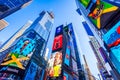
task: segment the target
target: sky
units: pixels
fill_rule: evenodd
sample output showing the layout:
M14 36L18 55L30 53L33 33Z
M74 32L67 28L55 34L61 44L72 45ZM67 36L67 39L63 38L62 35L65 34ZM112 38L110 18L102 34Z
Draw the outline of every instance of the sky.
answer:
M85 56L87 59L88 64L90 68L90 70L92 74L93 75L98 78L98 73L95 56L89 45L88 40L89 42L89 39L81 23L83 21L84 21L83 17L80 16L76 11L77 7L76 6L75 0L33 0L33 2L28 6L16 12L5 18L5 19L9 24L9 26L8 26L0 32L0 41L4 42L8 39L19 29L29 20L34 21L39 15L39 13L43 10L49 11L53 11L53 12L55 16L54 25L52 29L52 34L54 34L55 30L55 27L60 26L58 25L64 24L64 25L68 24L72 22L73 23L73 27L75 31L77 38L77 40L79 48L81 55L80 53L81 57L81 61L83 62L82 57L83 54L85 54ZM54 35L51 35L49 40L50 40L54 37L52 36ZM50 47L50 46L51 45L47 46ZM52 45L52 42L51 43Z

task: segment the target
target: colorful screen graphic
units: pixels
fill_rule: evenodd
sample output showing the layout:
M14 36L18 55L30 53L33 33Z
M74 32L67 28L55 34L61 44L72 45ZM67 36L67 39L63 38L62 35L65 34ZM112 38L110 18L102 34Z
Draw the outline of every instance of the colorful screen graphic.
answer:
M53 45L52 50L54 50L52 51L57 50L62 48L63 37L64 36L60 35L56 37L55 36Z
M52 53L51 57L48 63L49 63L48 73L50 77L57 77L61 74L61 70L62 58L62 51L59 51Z
M63 30L63 25L60 26L56 28L55 36L57 36L61 34L62 34Z
M83 4L85 8L86 7L87 8L90 2L90 0L78 0L82 3L80 4Z
M120 62L120 44L119 46L120 42L120 20L117 24L112 27L113 28L109 30L103 37L103 39L109 48L111 52L110 51L110 56L111 60L115 66L118 71L120 72L120 64L119 66Z
M65 60L64 58L64 63L69 66L70 60L70 44L68 44L66 49Z
M19 41L18 42L15 46L13 50L8 54L1 64L1 66L9 66L16 67L21 69L25 69L28 63L30 58L33 53L32 52L35 46L35 41L28 38L23 38L25 39L22 39Z
M94 9L89 13L89 15L88 16L94 25L99 29L103 28L103 26L104 28L106 24L110 22L108 21L112 21L110 20L113 19L113 15L115 18L116 13L119 11L118 7L115 6L106 2L100 1L99 0L95 3L97 4L94 4L92 8Z

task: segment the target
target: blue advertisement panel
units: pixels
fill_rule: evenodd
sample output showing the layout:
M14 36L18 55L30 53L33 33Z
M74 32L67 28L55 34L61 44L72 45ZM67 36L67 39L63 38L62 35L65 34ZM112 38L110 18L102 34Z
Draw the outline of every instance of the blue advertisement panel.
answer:
M119 46L120 42L120 20L118 23L114 25L112 29L107 32L103 37L103 39L107 45L110 50L110 58L115 67L119 72L120 74L120 44Z
M65 57L64 63L69 66L70 62L70 44L68 43L67 45Z
M56 28L55 36L57 36L61 34L62 34L63 30L63 25L60 26Z
M42 68L41 68L36 64L33 62L31 62L31 63L25 77L24 80L40 80L42 77L41 78L42 74Z

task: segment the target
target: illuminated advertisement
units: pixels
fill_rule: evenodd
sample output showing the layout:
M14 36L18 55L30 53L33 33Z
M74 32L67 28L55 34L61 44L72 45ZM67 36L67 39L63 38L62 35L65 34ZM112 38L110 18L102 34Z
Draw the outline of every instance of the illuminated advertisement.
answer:
M120 44L119 46L120 42L120 21L112 27L104 36L103 34L103 39L107 45L110 50L110 58L113 63L114 64L116 68L119 72L120 74Z
M71 46L67 45L66 52L65 56L64 63L69 66L70 60L70 47Z
M54 40L52 50L54 51L62 48L63 36L61 35L57 36L54 38Z
M84 7L87 8L91 0L79 0Z
M61 34L62 34L63 30L63 25L60 26L56 28L55 36L57 36Z
M14 70L13 70L14 68L16 72L18 72L22 70L25 70L26 67L33 53L34 52L32 52L35 46L35 41L28 38L23 38L25 39L22 39L19 41L18 42L15 46L13 50L10 52L9 53L3 61L0 66L0 73L2 69L2 71L6 71L5 70L9 72L14 72ZM7 68L5 69L3 70L3 68ZM8 67L9 65L9 69Z
M31 63L28 70L26 75L24 79L25 80L40 80L42 73L41 75L42 71L42 68L41 68L36 64L33 62L31 62Z
M60 73L61 75L61 71L62 57L62 51L58 51L53 53L52 54L50 60L48 62L49 64L48 73L50 77L59 77Z
M98 0L97 0L96 4L94 4L92 8L94 9L89 13L89 15L88 16L93 24L99 29L104 28L107 23L110 23L111 19L113 19L113 16L114 18L116 14L119 10L119 8L113 5L106 2L105 2Z
M68 80L68 76L69 77L67 73L64 72L63 76L63 80Z

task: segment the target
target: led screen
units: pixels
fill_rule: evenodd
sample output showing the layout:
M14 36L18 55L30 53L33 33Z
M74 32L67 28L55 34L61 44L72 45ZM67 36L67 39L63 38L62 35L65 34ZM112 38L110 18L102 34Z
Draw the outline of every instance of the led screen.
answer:
M84 7L87 8L90 2L90 0L79 0Z
M52 53L51 57L48 63L49 63L48 73L50 77L57 77L61 74L61 70L62 58L62 52L61 51L57 51L57 52Z
M68 43L66 50L65 59L64 58L64 63L69 66L70 60L70 47Z
M42 71L42 68L41 68L36 64L33 62L31 62L29 68L25 77L24 80L40 80L42 73L41 75Z
M61 35L57 36L54 38L54 40L52 49L53 51L56 50L61 49L62 48L63 36Z
M119 66L120 62L120 44L119 46L120 42L120 21L112 27L103 37L103 39L107 45L110 50L110 58L113 63L114 64L116 68L119 72L120 74L120 64Z
M92 8L94 9L89 13L89 15L88 16L93 24L99 29L103 28L103 26L104 28L106 24L110 22L108 21L111 21L111 18L112 20L114 15L114 18L119 9L117 9L119 8L109 3L101 1L97 1L96 4L94 4Z
M63 25L60 26L56 28L55 36L57 36L61 34L62 34L63 30Z
M22 39L19 41L18 42L14 47L14 49L9 52L9 53L3 61L0 66L0 73L2 71L12 72L10 73L14 72L12 73L17 73L17 74L21 72L23 71L21 70L25 70L26 67L30 59L32 54L34 53L32 52L35 47L35 40L32 40L28 38L23 38L25 39ZM7 68L5 69L3 70L3 68ZM24 73L20 73L22 74ZM8 66L10 67L7 67ZM9 70L10 69L12 70Z

